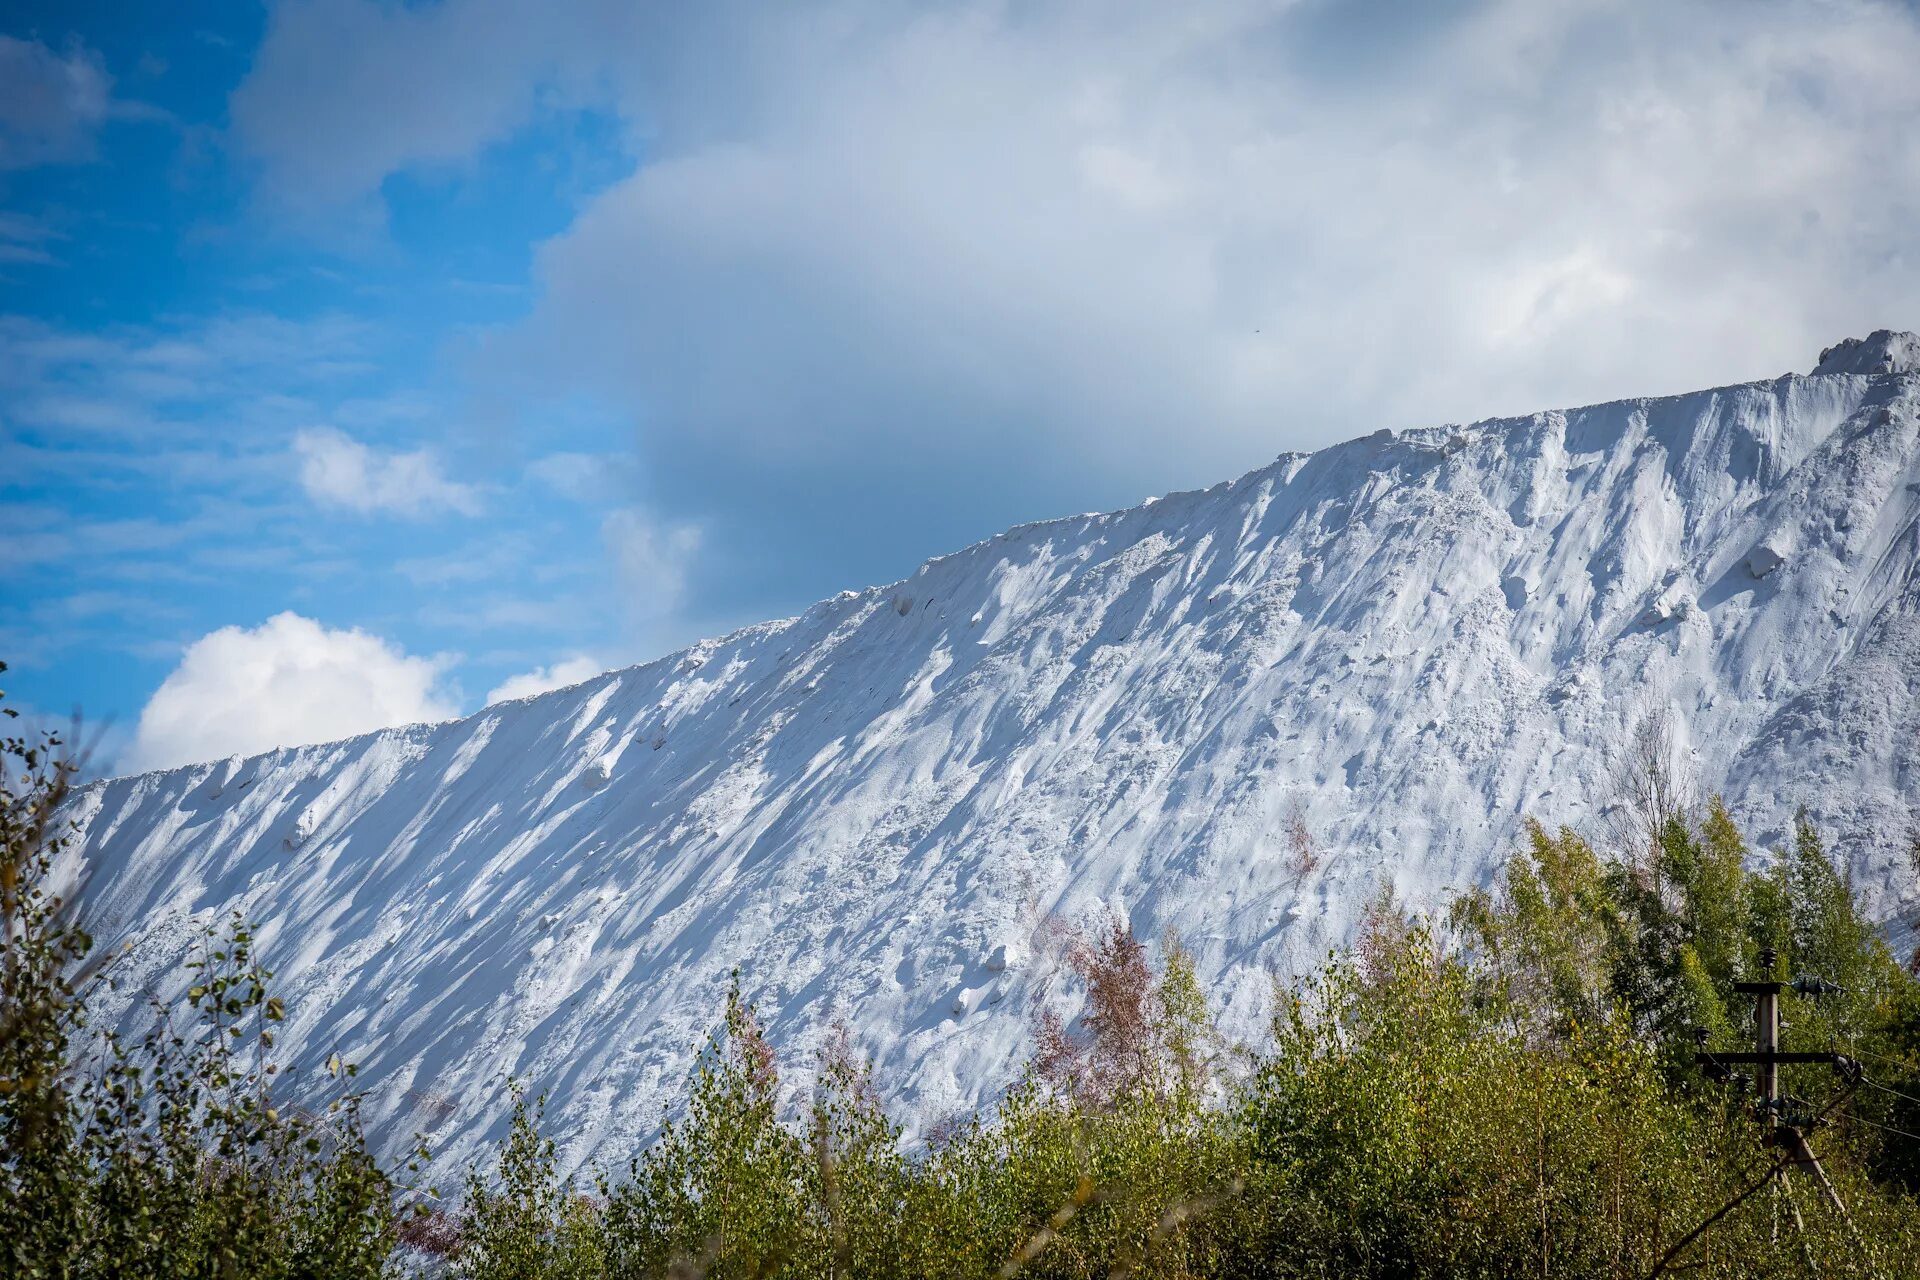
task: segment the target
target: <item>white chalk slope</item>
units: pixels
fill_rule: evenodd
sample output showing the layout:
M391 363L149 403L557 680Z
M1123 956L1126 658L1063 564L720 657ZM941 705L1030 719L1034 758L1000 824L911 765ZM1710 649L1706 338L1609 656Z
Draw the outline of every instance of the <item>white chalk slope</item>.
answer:
M633 668L449 722L100 783L77 800L95 876L89 912L105 944L136 941L123 986L177 992L181 951L197 926L235 906L259 921L293 1017L284 1041L297 1093L332 1049L359 1061L383 1140L423 1128L453 1161L499 1126L509 1074L553 1094L549 1115L569 1160L620 1159L655 1127L736 966L791 1062L843 1018L876 1059L883 1090L919 1124L989 1098L1026 1057L1028 1015L1052 968L1037 940L1044 916L1120 908L1149 936L1175 928L1193 945L1230 1028L1251 1035L1264 1019L1268 970L1306 963L1345 935L1380 882L1428 906L1491 876L1525 817L1598 825L1638 718L1668 708L1705 788L1722 790L1756 831L1778 839L1796 805L1810 806L1883 908L1907 892L1896 852L1920 771L1920 353L1912 336L1881 333L1827 352L1816 375L1349 442L1131 510L1031 524L925 565L914 575ZM1319 865L1302 875L1291 848L1296 827L1309 834Z

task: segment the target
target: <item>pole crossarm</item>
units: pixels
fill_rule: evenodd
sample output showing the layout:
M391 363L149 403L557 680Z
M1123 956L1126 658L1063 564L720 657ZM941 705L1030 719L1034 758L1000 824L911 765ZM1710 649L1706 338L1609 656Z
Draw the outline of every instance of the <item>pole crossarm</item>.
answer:
M1662 1257L1650 1275L1657 1276L1701 1233L1777 1177L1801 1232L1802 1255L1809 1262L1801 1215L1784 1176L1789 1167L1815 1179L1832 1210L1840 1217L1858 1247L1865 1251L1841 1198L1806 1139L1805 1132L1865 1083L1861 1065L1849 1056L1834 1051L1790 1052L1780 1050L1780 994L1789 989L1803 996L1816 997L1840 993L1844 988L1813 975L1801 975L1790 983L1770 980L1733 983L1734 990L1755 996L1754 1024L1755 1051L1707 1053L1708 1029L1696 1027L1696 1063L1709 1078L1744 1089L1751 1082L1759 1095L1754 1111L1764 1125L1763 1145L1785 1148L1787 1156L1770 1168L1761 1182L1752 1185L1692 1231ZM1825 1064L1834 1067L1848 1088L1814 1115L1801 1100L1782 1095L1778 1067L1789 1064ZM1761 948L1757 956L1760 972L1773 972L1778 956L1772 948ZM1729 1071L1731 1065L1755 1065L1758 1069L1753 1079Z

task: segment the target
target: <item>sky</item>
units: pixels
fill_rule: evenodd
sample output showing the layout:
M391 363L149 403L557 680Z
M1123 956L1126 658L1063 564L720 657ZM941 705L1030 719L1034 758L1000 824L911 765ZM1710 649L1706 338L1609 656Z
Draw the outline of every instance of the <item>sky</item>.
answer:
M1026 520L1129 505L1353 436L1804 372L1839 337L1920 325L1920 13L1913 0L1625 4L1603 0L1299 0L640 3L635 0L182 0L173 4L17 1L0 10L0 649L8 704L43 722L83 713L99 773L155 768L467 713L911 572L920 562Z

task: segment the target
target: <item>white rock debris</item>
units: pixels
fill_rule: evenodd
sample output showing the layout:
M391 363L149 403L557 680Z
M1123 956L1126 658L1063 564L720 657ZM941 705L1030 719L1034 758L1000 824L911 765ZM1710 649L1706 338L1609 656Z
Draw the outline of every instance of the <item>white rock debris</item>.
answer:
M1773 546L1763 543L1756 546L1746 557L1745 564L1750 574L1757 579L1763 579L1777 570L1787 561L1785 553Z

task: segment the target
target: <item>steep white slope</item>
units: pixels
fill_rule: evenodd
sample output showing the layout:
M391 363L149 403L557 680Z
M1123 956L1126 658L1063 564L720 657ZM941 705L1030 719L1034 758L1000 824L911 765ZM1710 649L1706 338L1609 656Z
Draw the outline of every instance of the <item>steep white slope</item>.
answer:
M1050 982L1044 918L1120 908L1149 936L1177 928L1195 949L1231 1031L1252 1036L1264 1020L1269 971L1310 962L1347 932L1378 884L1426 906L1489 878L1527 815L1588 826L1604 822L1634 724L1659 708L1680 728L1703 787L1724 790L1755 830L1777 840L1798 804L1814 811L1884 908L1902 892L1894 846L1920 778L1920 385L1910 336L1881 334L1846 350L1839 372L1355 441L1129 511L1025 525L876 588L637 667L442 724L106 782L81 795L93 925L107 946L134 939L122 989L178 990L180 954L196 927L236 906L258 921L294 1016L285 1042L296 1091L333 1049L361 1062L383 1136L425 1129L454 1161L500 1124L508 1075L553 1093L549 1115L570 1159L618 1158L653 1130L736 967L791 1062L842 1018L876 1059L883 1090L920 1123L988 1098L1025 1057L1028 1011ZM1311 839L1317 865L1298 866L1297 832Z

